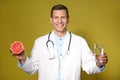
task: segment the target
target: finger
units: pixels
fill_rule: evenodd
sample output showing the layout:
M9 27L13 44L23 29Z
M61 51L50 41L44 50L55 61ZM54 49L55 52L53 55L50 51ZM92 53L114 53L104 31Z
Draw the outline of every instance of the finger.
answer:
M108 59L105 59L101 60L103 64L106 64L108 61Z
M97 62L101 65L105 65L106 63L106 61L100 60Z
M14 53L10 50L9 50L12 55L14 55Z
M108 56L104 54L105 55L101 55L101 58L108 58Z
M12 53L12 51L10 49L9 51Z
M108 61L107 55L106 57L102 57L102 60Z

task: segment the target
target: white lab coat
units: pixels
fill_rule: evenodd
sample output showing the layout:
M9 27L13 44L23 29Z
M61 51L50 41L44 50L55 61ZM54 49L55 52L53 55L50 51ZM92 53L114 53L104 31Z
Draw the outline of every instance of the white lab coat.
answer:
M101 70L96 66L96 62L94 57L91 51L86 42L83 38L72 33L72 37L70 47L70 54L66 54L67 48L68 48L69 40L70 37L69 32L67 32L66 37L67 37L64 42L63 54L64 54L63 58L61 59L61 63L60 67L61 75L62 80L80 80L80 76L81 68L89 74L96 73L100 72ZM28 57L23 65L24 66L20 66L20 65L18 66L26 72L32 75L33 74L37 71L38 71L38 80L57 80L58 72L58 68L59 62L57 56L57 50L54 37L52 32L50 36L50 40L54 42L54 48L55 48L53 52L54 53L56 58L51 60L48 59L53 56L55 56L51 53L49 53L50 51L49 52L46 46L46 43L48 39L48 34L37 39L35 41L34 46L30 57L29 59ZM51 46L53 48L49 42L50 47Z

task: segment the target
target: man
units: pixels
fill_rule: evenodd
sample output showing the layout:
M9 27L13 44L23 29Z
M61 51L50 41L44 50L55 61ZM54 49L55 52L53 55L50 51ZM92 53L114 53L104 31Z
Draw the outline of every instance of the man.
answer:
M14 57L18 59L19 61L19 67L25 71L26 72L32 75L33 74L38 71L38 80L80 80L80 76L81 68L89 74L98 73L104 70L105 67L104 67L107 62L107 56L105 53L102 55L93 55L93 54L87 44L87 43L84 38L83 38L72 33L67 30L67 26L69 22L69 15L67 7L63 5L59 4L52 7L51 12L50 20L54 28L52 32L36 39L32 50L30 58L29 58L25 55L25 51L24 51L20 54L19 55L15 54L12 53Z

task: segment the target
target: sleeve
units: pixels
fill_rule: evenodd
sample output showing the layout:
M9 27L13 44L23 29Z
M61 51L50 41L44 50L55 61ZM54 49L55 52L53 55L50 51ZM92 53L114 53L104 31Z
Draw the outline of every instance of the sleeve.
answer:
M82 69L86 72L88 73L86 74L92 74L101 72L104 68L104 67L101 68L97 67L96 62L96 61L95 57L94 57L92 52L88 46L87 42L83 39L82 43L81 41L82 46L81 44L82 48L82 53L81 51L82 55Z
M24 63L25 64L21 64L18 60L18 67L19 67L24 71L31 75L35 73L38 69L38 56L37 55L39 51L38 51L37 47L37 43L35 42L32 50L30 58L27 57Z

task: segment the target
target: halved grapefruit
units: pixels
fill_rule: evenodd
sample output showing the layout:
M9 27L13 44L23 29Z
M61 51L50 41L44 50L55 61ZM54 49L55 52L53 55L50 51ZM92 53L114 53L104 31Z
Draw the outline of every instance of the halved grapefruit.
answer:
M23 42L17 41L13 42L10 46L10 49L12 53L16 54L20 54L24 49L24 47L22 43Z

